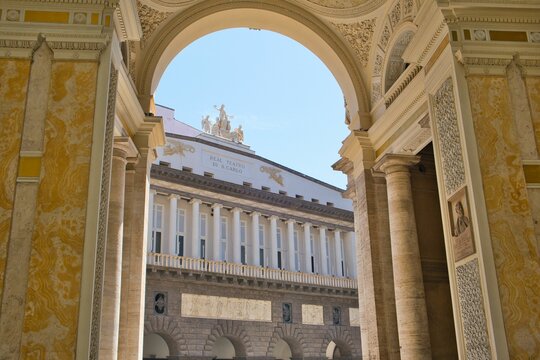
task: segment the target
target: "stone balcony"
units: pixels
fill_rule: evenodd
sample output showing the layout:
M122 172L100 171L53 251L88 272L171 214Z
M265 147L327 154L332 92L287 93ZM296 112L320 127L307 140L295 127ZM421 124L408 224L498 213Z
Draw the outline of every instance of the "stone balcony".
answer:
M357 279L299 272L248 265L203 259L178 256L159 253L148 253L147 258L147 268L151 271L164 271L175 272L191 280L203 279L209 281L233 283L240 285L281 288L299 291L351 295L357 295Z

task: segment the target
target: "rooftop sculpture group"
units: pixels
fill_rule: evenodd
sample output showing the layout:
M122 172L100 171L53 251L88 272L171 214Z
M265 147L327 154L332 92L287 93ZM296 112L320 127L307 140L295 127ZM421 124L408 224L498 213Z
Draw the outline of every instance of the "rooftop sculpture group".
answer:
M209 115L202 117L201 124L203 131L210 134L224 138L237 143L243 143L244 136L241 124L238 127L231 131L230 118L233 118L233 116L226 114L225 107L222 103L221 107L213 106L219 111L219 115L216 119L214 123L209 120Z

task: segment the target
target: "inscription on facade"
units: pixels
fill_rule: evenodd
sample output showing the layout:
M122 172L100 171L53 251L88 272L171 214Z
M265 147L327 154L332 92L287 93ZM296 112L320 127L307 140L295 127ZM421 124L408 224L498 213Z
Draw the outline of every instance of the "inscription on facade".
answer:
M323 314L323 307L319 305L302 304L302 323L312 325L324 325Z
M236 298L190 294L183 293L181 301L181 316L186 317L221 319L234 320L257 321L262 321L271 322L271 302L263 300L256 300L241 298Z
M249 171L249 167L247 163L239 160L214 153L205 151L203 153L203 164L207 167L215 171L217 170L238 175L246 176L250 177Z

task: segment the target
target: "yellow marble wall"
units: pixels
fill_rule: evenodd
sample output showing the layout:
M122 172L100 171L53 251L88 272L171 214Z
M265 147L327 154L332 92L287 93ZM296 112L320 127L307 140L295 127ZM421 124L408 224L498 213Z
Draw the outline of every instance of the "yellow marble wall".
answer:
M0 59L0 175L0 219L0 298L2 298L6 260L7 245L9 237L18 162L20 148L26 96L30 66L30 60L14 60Z
M539 256L535 243L534 231L524 175L522 168L520 149L511 111L506 77L486 76L468 76L468 81L473 119L478 148L482 178L497 274L505 328L511 359L525 359L540 358L540 280Z
M21 358L36 359L72 359L75 355L82 257L85 227L87 194L92 137L97 67L95 62L58 61L53 63L45 133L44 153L42 163L42 179L39 189L30 263L27 295L21 351Z
M536 141L538 151L540 154L540 77L527 77L525 80L527 92L528 92L529 101L533 123L535 131Z

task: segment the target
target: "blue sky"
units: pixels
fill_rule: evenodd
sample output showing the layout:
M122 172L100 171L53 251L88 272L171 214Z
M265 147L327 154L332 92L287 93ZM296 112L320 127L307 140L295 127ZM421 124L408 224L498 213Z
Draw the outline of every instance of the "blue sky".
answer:
M214 106L224 104L228 114L233 116L231 123L232 128L242 125L245 137L244 142L259 155L336 186L345 188L347 178L342 173L333 171L330 166L339 159L338 151L348 131L344 121L344 109L342 92L332 74L316 56L296 41L276 33L262 30L230 29L210 34L196 41L181 51L169 65L161 79L155 95L155 102L175 109L175 118L200 129L202 115L209 115L213 120L218 113Z

